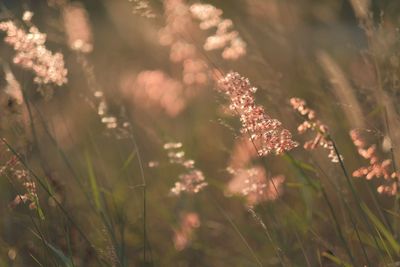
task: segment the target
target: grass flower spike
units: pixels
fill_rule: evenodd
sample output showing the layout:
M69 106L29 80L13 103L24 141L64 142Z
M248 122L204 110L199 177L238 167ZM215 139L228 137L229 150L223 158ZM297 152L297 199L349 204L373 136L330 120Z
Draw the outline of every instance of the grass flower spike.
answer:
M22 28L17 27L13 21L0 22L0 31L5 32L6 36L4 42L13 47L16 53L13 59L13 63L20 66L25 69L31 70L35 75L34 82L38 84L46 84L53 83L60 86L67 82L67 70L64 65L63 55L60 53L53 53L45 47L46 38L46 34L40 32L38 28L32 25L27 32Z
M292 140L292 136L290 132L282 127L282 124L279 120L271 118L266 114L262 106L256 105L253 94L256 92L257 88L252 87L248 79L235 72L230 72L223 78L219 80L218 89L229 97L230 101L230 109L236 111L240 117L240 120L242 124L241 132L248 135L253 143L258 145L257 149L260 156L265 156L271 153L279 155L296 147L298 143Z
M315 138L304 143L304 148L307 150L311 150L315 149L319 146L324 148L329 151L328 157L335 163L339 162L339 159L335 151L333 143L328 136L328 127L316 118L316 112L313 110L307 107L306 103L303 99L297 98L291 98L290 102L293 108L299 112L305 119L302 124L298 125L298 132L301 134L305 133L308 129L316 132Z
M354 171L352 175L357 178L364 177L368 180L376 178L382 178L385 180L384 184L378 186L377 191L380 193L391 195L396 195L398 188L398 184L399 174L393 171L391 171L392 167L392 160L389 159L381 160L378 155L376 145L372 145L368 147L367 143L358 130L350 130L350 136L354 144L357 148L358 152L361 156L369 161L369 165L360 168Z

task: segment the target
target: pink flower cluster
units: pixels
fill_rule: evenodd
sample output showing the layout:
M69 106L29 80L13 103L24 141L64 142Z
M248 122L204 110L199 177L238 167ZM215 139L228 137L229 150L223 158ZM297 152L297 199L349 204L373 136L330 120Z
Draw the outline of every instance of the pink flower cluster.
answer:
M231 180L228 183L226 190L226 195L240 195L245 197L248 206L251 207L261 202L277 200L276 199L283 194L283 184L286 178L282 175L272 176L267 177L266 172L264 167L260 165L253 165L251 161L258 156L255 146L249 139L243 136L236 141L233 149L231 158L227 170L232 176Z
M152 9L148 0L128 0L132 5L132 12L146 18L155 18L156 16Z
M223 14L222 10L215 7L209 4L204 4L196 3L191 6L190 10L193 17L201 21L200 26L201 29L206 30L216 27L216 33L206 39L206 43L204 45L204 49L208 51L213 50L219 49L223 49L222 56L224 59L235 60L241 57L246 54L246 44L239 35L240 34L236 31L230 29L234 26L232 20L228 19L224 19L220 16Z
M152 71L142 71L135 77L129 74L124 77L121 82L121 86L124 94L135 103L135 105L143 109L147 109L153 112L158 109L164 111L169 117L175 117L181 113L186 107L187 98L182 83L171 78L161 71L157 70Z
M266 115L263 107L255 104L254 96L253 95L257 89L251 85L248 79L235 72L230 72L223 78L218 81L218 89L229 97L230 101L230 109L239 114L242 125L241 133L249 135L251 141L258 145L258 152L260 156L265 156L271 153L281 154L292 149L298 145L297 143L292 140L291 134L288 130L283 128L281 122Z
M333 143L328 136L328 127L316 118L316 113L313 109L308 108L306 103L303 99L299 98L291 98L290 103L294 109L300 113L305 119L297 128L299 133L302 134L309 130L317 132L314 138L304 143L304 148L307 150L314 150L319 146L324 148L329 151L328 157L335 163L339 162L339 159L335 151Z
M194 230L199 227L200 227L200 221L199 216L197 213L193 212L189 212L181 215L180 227L178 229L174 230L174 236L173 240L176 250L180 251L186 248L190 243L193 237Z
M22 165L16 156L12 155L10 156L8 149L3 149L1 157L5 161L0 168L0 175L8 178L12 184L16 183L20 184L25 192L17 195L11 203L11 207L15 207L21 203L29 203L29 208L33 210L37 208L38 201L37 190L36 185L28 171Z
M174 187L170 190L172 194L177 196L184 192L191 194L195 194L199 192L208 185L202 171L194 167L195 162L193 160L185 158L185 152L181 150L183 144L179 143L164 143L164 149L168 152L168 156L170 163L180 165L184 168L184 172L179 176L179 181L175 183Z
M183 0L166 0L164 3L166 19L166 26L160 30L159 35L160 43L166 46L170 46L170 58L172 62L178 63L182 63L183 67L182 73L183 81L186 85L201 87L207 85L209 77L207 64L200 56L194 43L190 41L192 39L193 31L195 28L190 14L189 7L185 4Z
M60 53L54 53L54 54L45 47L46 38L46 34L40 32L36 27L32 26L30 27L28 33L23 29L16 26L14 22L10 21L0 22L0 31L6 32L5 42L13 47L17 54L13 57L13 62L25 69L33 71L35 75L34 82L40 84L46 84L53 83L60 86L67 82L67 70L64 65L63 55Z
M275 200L280 197L283 191L283 184L286 178L282 175L267 178L267 176L264 168L260 166L257 166L249 168L241 169L236 169L228 168L228 171L234 176L229 183L227 189L228 194L237 194L242 196L246 198L246 201L249 206L253 206L261 202L267 201L271 201Z
M354 144L357 148L358 152L361 156L369 161L369 165L358 169L354 171L352 175L355 177L364 177L368 180L375 178L384 178L385 184L379 186L376 190L380 193L384 193L390 195L396 195L398 188L398 181L400 177L399 174L391 170L392 161L389 159L381 160L377 153L377 149L376 145L372 145L368 147L367 143L358 130L350 130L350 136Z
M183 83L189 86L194 85L204 85L208 83L208 75L207 77L208 68L207 64L201 59L197 58L192 58L194 59L188 59L183 62Z

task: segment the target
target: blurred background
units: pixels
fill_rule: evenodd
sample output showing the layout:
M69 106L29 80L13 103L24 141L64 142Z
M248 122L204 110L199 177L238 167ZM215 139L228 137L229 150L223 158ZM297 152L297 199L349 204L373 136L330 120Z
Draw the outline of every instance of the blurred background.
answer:
M368 265L363 253L368 253L370 266L397 266L386 264L398 260L398 253L389 253L391 258L373 244L369 231L360 218L355 219L364 243L361 248L345 207L356 210L357 204L352 197L339 164L331 162L323 148L306 152L301 146L313 134L299 135L296 129L303 119L290 105L289 98L302 97L326 126L339 149L349 174L367 162L359 155L349 136L350 129L361 129L370 144L377 144L382 157L390 158L391 144L396 149L397 139L399 85L399 19L400 5L397 1L337 0L256 0L202 1L222 11L221 17L232 20L232 28L240 38L232 55L222 54L222 49L209 50L204 45L215 30L201 28L199 19L192 16L190 6L199 2L182 0L146 1L129 0L79 1L56 0L22 1L1 1L1 22L12 20L26 31L33 25L46 35L46 49L63 54L68 82L61 85L34 83L34 73L13 63L14 49L4 41L0 47L1 74L0 131L12 151L3 143L1 157L3 166L14 152L19 154L27 169L44 184L37 183L38 209L31 209L26 205L10 205L24 186L2 172L0 202L0 266L341 266L336 261L320 255L332 255L356 266ZM313 179L324 186L333 207L327 207L322 192L313 190L289 156L271 156L259 158L240 131L240 120L229 110L226 98L216 90L216 73L226 73L233 70L249 79L258 89L255 94L256 102L264 107L267 114L281 121L300 145L290 153ZM194 160L195 169L201 170L208 185L197 194L171 195L170 191L186 167L171 163L171 155L163 146L170 142L181 143L187 160ZM358 193L380 220L398 237L393 221L399 215L381 211L393 208L393 196L380 195L375 191L380 181L353 179ZM278 191L261 197L245 195L239 182L248 179L248 172L234 180L228 166L239 168L255 167L262 180L282 177ZM337 212L337 218L354 259L349 258L328 208ZM22 95L10 94L10 72L21 87ZM26 10L34 13L31 20L22 20Z

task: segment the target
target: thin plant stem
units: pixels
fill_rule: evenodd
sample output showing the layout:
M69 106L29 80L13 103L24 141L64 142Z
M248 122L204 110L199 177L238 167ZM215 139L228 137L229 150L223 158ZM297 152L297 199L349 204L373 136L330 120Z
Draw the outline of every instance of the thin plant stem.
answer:
M330 141L331 141L334 148L335 154L337 155L340 165L341 168L354 199L355 199L356 205L360 213L363 218L363 220L366 225L371 233L374 232L374 228L371 225L364 211L361 206L361 203L364 203L358 195L350 178L346 169L335 142L334 141L331 137L328 137ZM377 246L378 250L382 257L383 258L381 251L381 248L374 234L372 237L376 246Z
M264 222L261 218L255 211L253 208L249 207L248 206L247 210L258 224L263 228L264 232L268 239L271 243L272 244L275 251L275 253L279 259L282 265L285 266L284 261L281 256L280 250L279 247L275 247L274 242L267 225Z
M368 266L372 266L370 261L369 260L368 255L366 251L360 235L359 230L356 223L353 218L351 209L350 208L349 203L345 200L345 196L344 196L342 191L331 181L327 178L326 180L332 184L334 189L336 190L340 197L349 216L350 221L353 228L355 232L359 243L363 254L365 258L368 265ZM328 176L323 170L323 169L318 166L318 167L325 177L329 177Z
M213 201L218 209L225 218L233 228L236 233L237 233L239 237L245 245L259 266L262 267L263 265L262 263L243 235L239 229L230 217L222 208L218 203L217 201L213 199Z
M308 182L313 189L318 192L318 189L322 191L321 192L330 212L335 224L336 229L338 233L340 239L343 244L346 251L353 265L355 265L355 260L352 254L348 244L345 238L341 229L340 224L337 217L332 204L329 198L323 185L322 184L317 188L310 180L308 176L300 166L298 166L293 158L290 153L286 153L290 160L293 165ZM368 258L365 253L367 262L369 262ZM358 232L357 229L356 232Z
M98 254L94 247L92 243L82 230L72 218L67 211L57 199L51 191L45 184L36 174L27 164L22 158L7 141L3 138L0 139L17 158L19 161L26 169L35 179L46 193L47 195L53 199L56 205L62 212L70 222L77 230L93 251L95 251L96 259L101 266L104 266L104 262L99 259Z

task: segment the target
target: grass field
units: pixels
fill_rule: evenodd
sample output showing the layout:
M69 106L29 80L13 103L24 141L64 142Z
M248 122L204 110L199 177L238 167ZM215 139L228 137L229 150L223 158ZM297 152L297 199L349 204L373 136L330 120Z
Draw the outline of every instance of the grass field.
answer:
M400 174L398 170L400 155L400 2L385 0L224 0L101 0L70 1L66 0L7 0L0 3L0 266L64 266L68 267L119 266L229 267L234 266L355 266L400 266Z

